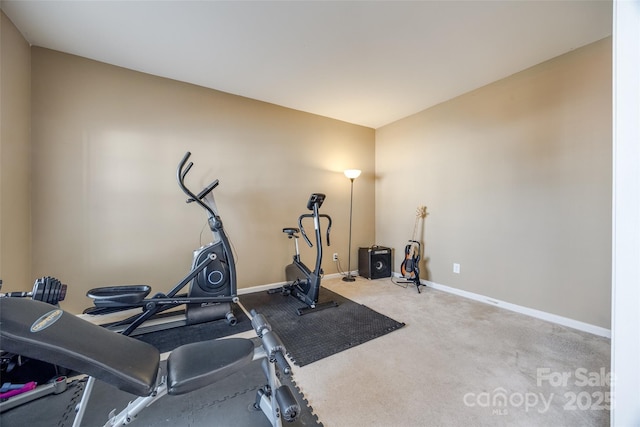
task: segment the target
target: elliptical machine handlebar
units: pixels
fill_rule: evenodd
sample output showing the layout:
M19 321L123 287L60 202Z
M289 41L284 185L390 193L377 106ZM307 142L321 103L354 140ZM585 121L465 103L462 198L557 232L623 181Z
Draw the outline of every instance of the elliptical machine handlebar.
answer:
M187 151L177 167L177 179L180 187L184 193L188 196L187 203L195 202L207 211L209 227L214 237L214 242L218 239L222 246L222 259L220 261L227 264L227 269L229 277L231 300L237 303L236 272L235 262L230 241L224 230L222 222L217 210L214 196L212 192L219 184L218 178L208 185L196 195L189 189L185 183L186 176L193 166L193 162L187 162L192 153ZM207 259L216 259L216 254L212 253L207 255ZM209 263L205 259L203 263ZM201 253L206 255L206 252Z
M210 184L201 191L197 196L197 198L201 200L215 188L218 186L219 182L217 179ZM190 202L195 201L190 199L186 202Z
M216 214L212 208L203 202L203 198L209 194L212 190L218 186L219 182L217 179L215 180L201 191L197 196L186 186L185 181L186 176L193 166L193 162L186 163L191 155L191 152L186 152L179 164L177 171L177 179L180 187L185 194L189 196L187 203L195 202L208 212L211 217L215 217Z

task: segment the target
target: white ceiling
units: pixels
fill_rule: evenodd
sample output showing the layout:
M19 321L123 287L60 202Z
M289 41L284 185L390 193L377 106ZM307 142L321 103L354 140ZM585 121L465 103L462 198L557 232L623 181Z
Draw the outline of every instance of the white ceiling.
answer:
M373 128L379 127L610 35L612 30L612 4L611 0L571 1L357 1L256 1L3 1L2 8L30 44L69 53L123 67L219 90Z

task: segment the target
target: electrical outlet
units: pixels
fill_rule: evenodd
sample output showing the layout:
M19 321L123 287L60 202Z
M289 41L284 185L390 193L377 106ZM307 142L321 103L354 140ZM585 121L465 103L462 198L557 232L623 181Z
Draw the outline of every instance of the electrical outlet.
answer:
M337 261L338 259L338 253L333 253L333 261Z
M456 263L454 263L453 266L453 273L460 274L460 264Z

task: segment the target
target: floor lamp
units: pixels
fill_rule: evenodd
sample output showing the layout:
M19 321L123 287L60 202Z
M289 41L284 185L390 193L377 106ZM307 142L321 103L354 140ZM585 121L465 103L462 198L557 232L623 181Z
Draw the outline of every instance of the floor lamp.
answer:
M351 246L352 224L353 198L353 184L355 179L360 176L361 170L354 169L350 169L344 171L345 176L351 181L350 204L350 210L349 233L349 237L348 268L347 275L341 280L348 282L352 282L356 280L351 274L351 264L350 266L351 258Z

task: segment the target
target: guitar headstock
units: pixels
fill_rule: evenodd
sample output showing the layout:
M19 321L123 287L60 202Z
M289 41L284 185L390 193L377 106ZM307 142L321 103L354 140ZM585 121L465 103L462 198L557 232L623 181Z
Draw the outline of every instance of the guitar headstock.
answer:
M416 210L416 217L419 218L423 218L425 217L427 212L426 211L427 207L422 205L420 206L418 206Z

